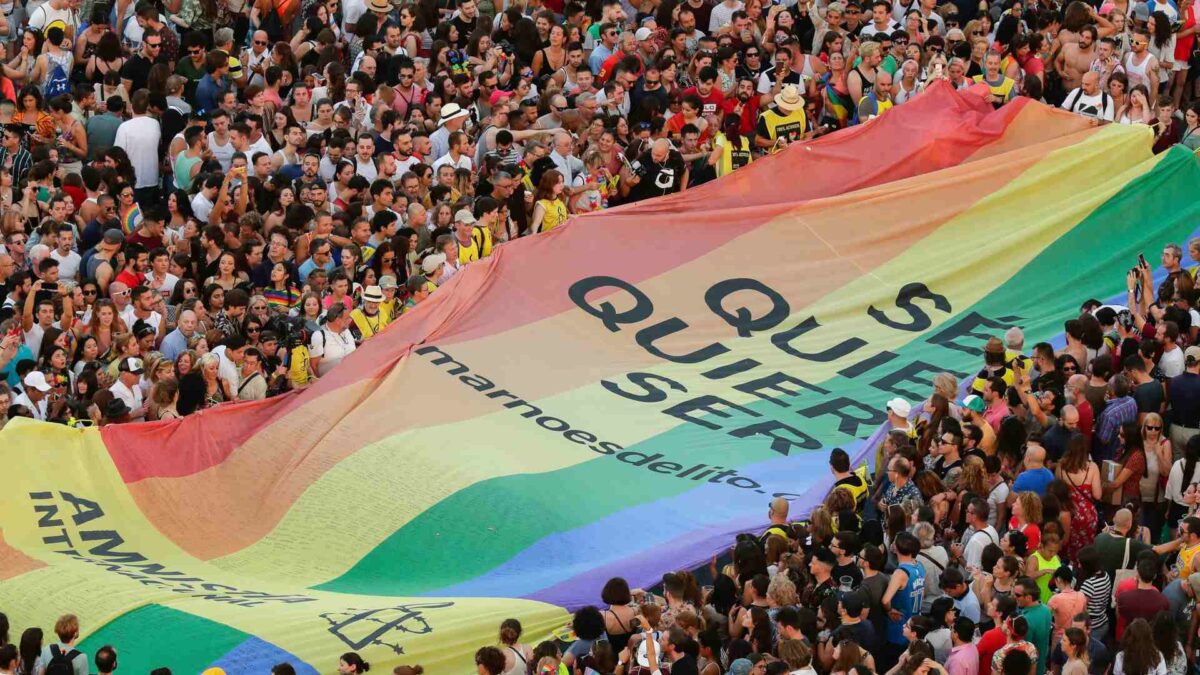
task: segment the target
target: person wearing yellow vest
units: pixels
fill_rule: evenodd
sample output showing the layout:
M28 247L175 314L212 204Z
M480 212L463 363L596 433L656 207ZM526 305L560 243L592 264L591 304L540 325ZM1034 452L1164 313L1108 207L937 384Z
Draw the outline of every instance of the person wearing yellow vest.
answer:
M985 57L983 74L977 75L973 78L976 83L983 83L989 87L990 95L990 101L996 109L1013 99L1016 94L1016 81L1003 73L1001 69L1001 57L998 52L990 51Z
M549 231L562 224L567 220L568 215L566 203L564 197L565 181L563 176L556 168L544 172L538 183L534 196L534 208L530 223L530 232L535 233Z
M753 159L750 141L740 134L741 117L736 115L727 115L722 126L722 131L717 133L714 139L714 147L708 158L708 164L716 168L717 177L722 177L749 164Z
M833 489L844 489L853 497L857 513L861 512L865 503L869 490L869 486L863 475L852 471L850 458L847 452L840 448L836 448L830 452L829 462L831 470L836 480Z
M788 84L775 96L771 105L760 113L756 131L755 143L758 148L774 152L794 142L801 140L807 132L807 120L804 108L805 102L799 88L793 84Z
M365 341L373 337L387 327L390 318L381 311L381 306L385 299L384 293L379 286L374 285L366 287L362 296L362 306L353 310L351 314L351 318L362 340Z
M875 80L870 91L857 102L856 116L857 124L864 123L875 117L882 115L893 107L892 90L892 76L882 69L876 72Z

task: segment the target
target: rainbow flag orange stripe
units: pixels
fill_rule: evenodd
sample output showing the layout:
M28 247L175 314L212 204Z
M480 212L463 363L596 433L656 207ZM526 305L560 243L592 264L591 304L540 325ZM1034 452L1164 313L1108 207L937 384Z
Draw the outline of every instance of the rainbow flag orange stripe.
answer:
M575 218L553 232L501 245L303 394L207 411L178 422L120 426L84 431L16 420L3 432L0 457L24 466L0 499L0 601L16 625L49 625L65 609L81 614L89 648L153 629L160 641L128 640L120 655L126 669L222 667L240 674L288 659L304 672L329 671L340 652L355 649L380 668L413 661L438 671L469 666L475 647L493 643L499 620L515 615L536 640L564 621L569 609L597 601L603 581L618 574L636 585L651 584L665 571L699 564L727 546L735 533L763 527L770 496L786 496L802 516L829 490L828 450L843 446L859 461L873 454L887 398L924 399L936 372L974 373L986 338L1020 324L1030 341L1051 339L1084 298L1116 295L1123 281L1110 262L1185 237L1200 209L1176 188L1200 177L1195 156L1183 149L1152 157L1148 129L1089 122L1024 100L998 110L939 85L870 124L798 146L684 194Z

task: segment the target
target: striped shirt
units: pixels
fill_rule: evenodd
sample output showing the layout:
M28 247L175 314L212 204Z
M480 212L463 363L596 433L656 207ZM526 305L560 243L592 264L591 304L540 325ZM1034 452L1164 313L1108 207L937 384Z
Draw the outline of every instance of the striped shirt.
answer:
M263 290L262 294L267 301L269 308L279 310L286 312L297 305L301 296L300 292L294 287L289 286L286 290L281 290L273 288L267 288Z
M1104 629L1108 626L1108 610L1111 604L1112 590L1112 580L1107 573L1101 571L1081 583L1080 589L1087 598L1087 607L1090 628L1093 632Z
M15 153L11 153L6 149L0 149L0 166L9 168L14 180L14 185L20 185L24 180L31 168L32 164L32 157L30 152L20 147Z

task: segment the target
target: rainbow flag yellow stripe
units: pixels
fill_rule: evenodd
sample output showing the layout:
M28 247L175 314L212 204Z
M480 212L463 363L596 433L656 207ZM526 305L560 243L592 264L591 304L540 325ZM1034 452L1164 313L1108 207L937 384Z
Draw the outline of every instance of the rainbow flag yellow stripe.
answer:
M301 395L212 409L178 422L115 426L83 431L17 419L1 433L0 461L21 466L0 498L0 600L14 625L49 625L64 610L82 616L86 649L118 643L123 667L254 672L288 660L303 672L331 671L340 652L359 651L378 668L418 662L435 672L468 667L475 648L493 643L501 619L519 617L535 642L566 619L568 610L594 602L611 575L649 586L665 571L696 565L727 546L735 533L763 527L768 498L785 495L802 516L830 486L827 452L841 446L858 459L871 455L888 398L924 399L936 372L975 373L985 338L1020 324L1030 341L1052 339L1085 298L1117 295L1124 283L1113 262L1191 235L1198 208L1177 187L1200 178L1196 157L1182 148L1153 157L1147 128L1102 126L1023 100L999 110L939 86L870 124L799 146L681 195L575 218L555 231L500 246Z

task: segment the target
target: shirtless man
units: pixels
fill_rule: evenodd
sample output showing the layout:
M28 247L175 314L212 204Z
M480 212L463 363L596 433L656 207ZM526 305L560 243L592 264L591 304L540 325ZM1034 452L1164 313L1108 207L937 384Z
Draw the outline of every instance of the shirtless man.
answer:
M1055 68L1062 79L1064 87L1068 92L1080 86L1082 75L1090 70L1092 63L1097 59L1097 29L1089 24L1081 29L1078 43L1070 44L1065 44L1055 60Z

